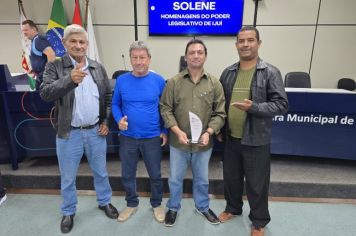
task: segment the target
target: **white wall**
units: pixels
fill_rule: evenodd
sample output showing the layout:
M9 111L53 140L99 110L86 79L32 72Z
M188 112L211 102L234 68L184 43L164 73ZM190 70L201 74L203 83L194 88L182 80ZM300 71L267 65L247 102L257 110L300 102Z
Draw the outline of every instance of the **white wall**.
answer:
M260 49L260 57L280 68L283 75L290 71L310 71L313 87L328 88L336 87L337 80L342 77L350 77L356 79L356 68L355 64L356 46L355 42L356 34L356 0L264 0L260 2L257 20L257 25L261 33L262 45ZM109 76L117 69L124 69L124 65L121 55L125 55L126 64L129 69L128 47L134 39L134 0L91 0L90 5L101 60L107 69ZM148 31L147 0L138 0L138 34L139 40L147 41L152 51L152 59L151 68L167 78L171 77L177 73L180 56L184 54L185 46L190 37L148 37ZM19 15L16 0L1 0L0 11L0 32L2 32L0 39L0 63L9 65L11 72L17 72L21 71L20 55L21 57ZM235 37L201 37L205 42L208 48L208 59L205 68L218 78L224 68L238 60L237 52L234 46ZM46 28L52 5L52 0L22 0L28 17L38 23L43 32ZM244 19L243 24L253 24L254 4L253 0L245 0ZM68 22L70 22L73 14L74 0L62 0L66 10ZM84 14L84 0L80 0L82 7L82 14Z

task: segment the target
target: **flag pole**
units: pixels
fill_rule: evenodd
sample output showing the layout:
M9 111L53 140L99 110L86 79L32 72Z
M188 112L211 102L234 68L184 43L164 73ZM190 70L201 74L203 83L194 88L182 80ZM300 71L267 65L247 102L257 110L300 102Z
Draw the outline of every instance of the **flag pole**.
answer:
M88 11L89 0L86 0L85 15L85 20L84 25L85 29L87 29Z
M22 1L23 0L18 0L19 11L20 15L22 10L22 12L26 19L28 17L26 16Z

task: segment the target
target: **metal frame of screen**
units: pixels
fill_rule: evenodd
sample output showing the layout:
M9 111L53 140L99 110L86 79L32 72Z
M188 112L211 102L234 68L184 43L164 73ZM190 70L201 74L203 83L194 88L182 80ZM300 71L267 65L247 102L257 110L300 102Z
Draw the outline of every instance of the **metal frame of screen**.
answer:
M213 0L209 1L203 0L148 0L148 8L149 36L235 36L241 27L242 25L243 16L244 0Z

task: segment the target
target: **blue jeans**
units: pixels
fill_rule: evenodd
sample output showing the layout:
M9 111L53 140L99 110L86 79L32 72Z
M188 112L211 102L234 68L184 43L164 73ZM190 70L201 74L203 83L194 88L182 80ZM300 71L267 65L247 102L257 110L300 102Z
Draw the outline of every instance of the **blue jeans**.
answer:
M73 129L70 131L69 138L67 139L56 138L56 149L61 177L61 193L63 198L63 202L61 208L63 215L73 215L76 211L77 198L76 187L76 177L79 165L84 152L88 160L89 165L93 173L94 181L94 185L96 192L98 205L103 206L109 204L112 194L112 190L109 182L108 173L106 167L106 153L107 145L105 136L100 136L97 134L99 125L91 129Z
M178 211L181 207L181 203L183 188L183 182L186 172L189 163L191 163L193 176L193 195L195 206L198 210L202 212L206 212L209 208L209 198L208 194L209 184L208 171L210 156L211 158L212 148L206 151L200 152L192 152L186 151L170 146L170 175L169 180L170 198L167 203L167 208L174 211Z
M122 178L122 183L125 189L126 193L125 199L128 207L137 207L139 203L138 196L136 190L136 176L137 166L140 154L142 155L150 179L151 191L151 195L150 202L152 207L156 207L161 205L163 193L163 185L161 177L161 160L162 154L160 137L149 138L145 139L136 139L122 135L120 135L120 149L119 153L121 162Z

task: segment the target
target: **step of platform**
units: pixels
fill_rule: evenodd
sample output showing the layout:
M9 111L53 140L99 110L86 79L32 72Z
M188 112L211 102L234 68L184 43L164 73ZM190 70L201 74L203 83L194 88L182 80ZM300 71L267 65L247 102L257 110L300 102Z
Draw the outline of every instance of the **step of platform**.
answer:
M356 161L351 161L305 157L273 156L271 162L272 163L271 174L270 196L275 197L294 197L317 198L331 198L356 199ZM10 164L2 164L0 167L6 188L31 189L60 189L60 179L57 161L56 157L38 157L24 160L19 166L19 170L12 170ZM214 154L211 160L209 172L210 186L209 193L216 195L223 195L223 179L221 158L219 154ZM121 181L121 163L118 157L110 156L107 162L111 186L114 191L124 191ZM77 189L82 190L93 190L92 175L87 162L84 157L79 169L77 179ZM137 192L150 192L150 188L149 179L143 161L140 160L137 172ZM164 192L168 194L169 158L167 153L162 160L162 174L164 185ZM184 183L184 193L192 193L192 175L189 168Z

